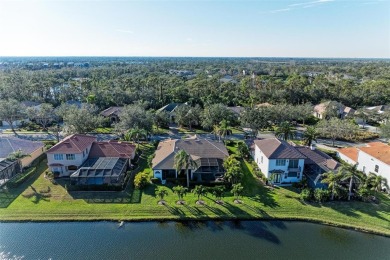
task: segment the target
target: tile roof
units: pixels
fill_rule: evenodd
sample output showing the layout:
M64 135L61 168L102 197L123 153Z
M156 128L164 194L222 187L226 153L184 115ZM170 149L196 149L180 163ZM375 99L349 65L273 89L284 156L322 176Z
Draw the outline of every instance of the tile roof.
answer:
M132 143L114 141L111 141L107 142L94 142L92 145L91 150L90 148L89 158L110 157L126 158L130 158L130 159L134 157L135 149L135 145L131 144Z
M343 148L337 149L337 153L338 152L344 155L349 158L355 162L359 161L358 160L358 149L355 147L346 147L348 148Z
M244 112L242 111L245 111L245 108L240 106L234 106L230 107L226 107L234 113L238 115L240 115Z
M175 110L178 106L182 105L182 103L171 103L167 105L166 105L163 107L157 110L157 111L161 112L162 111L171 112Z
M123 107L110 107L106 109L101 112L100 111L100 115L105 116L103 117L108 117L112 115L114 115L119 116L123 109Z
M305 164L316 164L322 168L326 171L333 170L335 170L341 165L331 157L323 152L317 149L313 150L308 147L302 146L298 146L294 148L296 149L306 157L305 160Z
M371 142L373 143L368 143L366 147L359 147L359 151L360 150L373 157L389 165L390 165L390 146L386 144L378 142Z
M154 157L152 163L154 168L157 166L163 169L172 169L174 164L174 156L178 151L183 150L190 154L193 160L196 160L202 158L212 158L223 159L229 156L228 152L225 146L222 142L217 142L205 139L195 138L190 139L170 140L160 142L158 146Z
M43 142L33 141L27 140L14 137L1 137L0 140L0 158L4 158L8 157L8 155L21 149L23 153L30 154L38 149L42 149L44 146Z
M262 151L267 158L272 159L304 159L305 157L292 146L286 142L278 139L276 138L268 138L270 139L256 140L254 141L255 145Z
M92 145L93 142L97 140L96 137L92 136L78 134L74 134L67 137L57 144L48 150L47 153L82 153L88 146Z

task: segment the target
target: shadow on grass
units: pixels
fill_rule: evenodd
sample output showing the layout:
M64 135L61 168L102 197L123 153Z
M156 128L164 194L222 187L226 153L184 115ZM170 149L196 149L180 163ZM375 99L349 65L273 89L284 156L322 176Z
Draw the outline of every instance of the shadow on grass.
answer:
M252 197L250 197L248 198L256 202L261 203L266 207L274 208L280 206L273 196L275 194L273 190L271 190L268 188L264 187L260 187L259 189L259 193Z
M169 212L170 213L174 215L179 216L179 218L185 218L186 215L185 214L180 208L175 206L171 206L167 204L164 204L164 205L167 209Z
M35 204L38 204L41 200L46 201L50 201L49 197L51 197L51 195L48 190L48 192L37 191L31 184L30 187L32 192L28 192L21 195L24 197L27 198L35 198L31 201Z
M46 169L47 162L48 161L44 160L39 165L35 173L32 175L26 180L18 187L14 188L9 188L5 190L1 190L0 193L0 208L6 208L21 194L30 186L34 183L37 179Z
M221 206L225 207L231 214L238 218L248 218L253 217L252 215L238 207L228 202L224 202Z

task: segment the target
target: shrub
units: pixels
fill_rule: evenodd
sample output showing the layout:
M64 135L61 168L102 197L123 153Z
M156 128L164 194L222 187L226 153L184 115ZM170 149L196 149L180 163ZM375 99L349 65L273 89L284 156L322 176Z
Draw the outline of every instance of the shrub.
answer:
M300 194L300 199L304 201L310 201L312 198L312 190L310 188L306 188L302 190Z
M370 195L371 195L370 191L366 188L364 187L360 187L357 192L358 197L363 201L365 201L365 202L369 201Z
M142 189L149 184L150 181L149 178L148 174L145 172L141 172L136 175L134 181L134 186L138 189Z
M314 199L318 202L324 202L328 200L329 198L329 191L327 190L316 188L314 191Z
M7 186L7 187L14 188L18 187L20 185L26 180L34 174L36 173L36 167L32 167L21 173L19 174L12 179L13 180L8 181Z

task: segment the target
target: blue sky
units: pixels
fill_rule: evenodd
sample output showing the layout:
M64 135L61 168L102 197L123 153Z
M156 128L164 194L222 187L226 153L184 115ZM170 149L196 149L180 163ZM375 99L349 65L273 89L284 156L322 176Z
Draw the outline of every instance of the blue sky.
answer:
M343 57L390 58L390 2L374 0L283 0L265 1L259 0L245 1L179 1L55 1L14 1L0 0L0 56L187 56L266 57Z

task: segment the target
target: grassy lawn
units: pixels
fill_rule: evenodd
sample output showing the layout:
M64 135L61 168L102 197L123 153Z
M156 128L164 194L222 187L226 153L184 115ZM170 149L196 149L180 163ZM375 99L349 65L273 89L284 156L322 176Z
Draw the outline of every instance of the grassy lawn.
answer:
M130 185L122 192L67 192L63 185L56 185L44 178L45 162L40 165L36 174L18 188L11 190L7 193L0 193L0 221L33 220L50 220L54 221L63 220L165 220L198 219L281 219L308 220L354 228L390 235L390 199L384 195L378 195L380 203L376 204L353 201L353 202L306 203L299 200L299 194L295 192L293 188L272 188L264 187L260 181L252 173L252 167L250 162L242 161L243 178L242 183L245 188L242 204L235 204L232 194L227 191L223 199L224 205L216 204L215 199L211 194L204 197L205 205L196 205L197 197L190 192L184 197L186 205L176 205L177 197L169 186L167 187L169 195L165 198L167 205L157 205L158 200L154 193L156 185L151 184L142 191L134 190ZM140 167L137 171L149 171L146 160L147 156L152 153L154 148L150 145L141 145L140 149L144 151L139 162ZM230 152L235 152L237 147L229 146Z
M93 133L102 134L110 134L114 133L114 128L110 127L99 127L92 131Z

